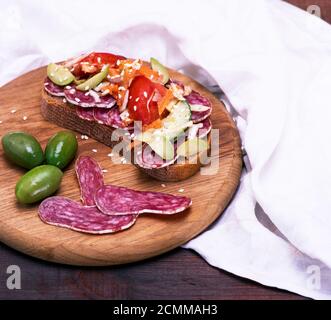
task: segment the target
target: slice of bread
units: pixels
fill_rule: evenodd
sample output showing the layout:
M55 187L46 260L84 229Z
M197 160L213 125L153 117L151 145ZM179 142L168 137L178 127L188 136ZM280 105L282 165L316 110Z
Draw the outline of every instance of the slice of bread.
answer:
M112 139L112 135L115 130L111 127L100 124L94 121L90 121L80 118L76 113L76 107L67 103L63 101L63 97L56 97L49 94L42 88L41 101L41 113L43 117L47 120L56 124L61 127L71 130L76 131L80 133L88 136L110 147L112 147L119 142Z
M113 128L99 123L95 121L90 121L80 118L76 113L75 106L71 105L63 100L63 97L56 97L49 94L42 88L41 110L42 116L47 120L56 124L61 127L78 132L96 140L110 147L114 147L119 141L114 141L114 137L111 136L117 132ZM167 182L170 181L180 181L188 178L197 173L201 167L200 154L195 161L181 163L177 163L158 169L148 169L142 168L138 165L135 165L142 171L156 179Z

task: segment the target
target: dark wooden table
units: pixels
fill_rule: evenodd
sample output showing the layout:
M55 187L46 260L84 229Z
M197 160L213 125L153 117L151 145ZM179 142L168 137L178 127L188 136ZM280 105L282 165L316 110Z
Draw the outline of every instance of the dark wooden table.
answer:
M302 297L281 290L265 287L252 281L238 277L224 271L209 266L206 262L193 252L179 248L159 257L142 262L124 266L101 268L81 268L58 265L41 261L22 254L0 243L0 299L303 299ZM322 18L331 22L331 1L327 0L312 1L308 0L291 0L290 2L305 9L310 5L320 5ZM6 284L8 276L6 272L9 265L17 265L21 268L22 290L8 290Z
M210 266L202 259L193 252L182 249L177 249L165 255L142 262L129 265L101 268L81 268L58 265L41 261L27 256L1 245L0 250L0 299L106 299L231 299L297 299L299 296L282 291L267 288L248 280L234 276L228 273ZM12 264L19 266L21 270L22 290L8 290L6 286L7 277L6 268Z

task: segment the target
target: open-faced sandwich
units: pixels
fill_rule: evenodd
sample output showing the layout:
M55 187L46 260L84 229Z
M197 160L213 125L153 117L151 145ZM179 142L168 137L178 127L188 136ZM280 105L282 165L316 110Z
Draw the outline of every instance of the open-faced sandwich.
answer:
M42 98L42 114L47 120L52 121L59 125L82 133L96 139L105 144L112 147L119 141L111 134L118 128L130 142L134 163L151 176L164 181L179 181L191 176L198 171L201 166L201 156L206 155L210 145L210 133L212 126L210 119L212 108L210 101L186 84L170 77L168 69L152 57L149 63L136 59L131 59L108 53L99 53L93 52L58 64L52 63L48 65Z

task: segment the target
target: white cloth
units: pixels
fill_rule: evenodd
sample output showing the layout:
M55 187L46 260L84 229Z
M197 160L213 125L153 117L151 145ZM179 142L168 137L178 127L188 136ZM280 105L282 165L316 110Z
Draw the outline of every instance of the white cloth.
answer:
M16 0L11 1L1 0L0 20L0 85L25 72L48 62L59 60L90 50L106 50L134 57L148 58L153 55L169 66L182 70L205 84L219 84L231 103L232 110L238 121L240 132L252 166L252 171L243 175L241 186L231 204L219 220L208 230L184 246L195 250L212 265L270 286L282 288L313 298L331 298L331 187L331 150L329 146L331 110L331 27L321 20L278 0L152 1L143 0L122 2L95 0L66 1Z

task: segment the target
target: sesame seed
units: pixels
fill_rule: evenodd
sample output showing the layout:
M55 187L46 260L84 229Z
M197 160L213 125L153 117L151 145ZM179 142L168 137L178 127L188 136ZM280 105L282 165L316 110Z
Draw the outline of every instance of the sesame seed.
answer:
M12 114L16 113L17 110L16 109L12 109L11 112Z
M99 57L98 56L97 60L100 65L101 63L101 58Z
M129 96L130 101L132 98L132 96Z
M183 193L185 191L184 188L180 188L178 191L178 192Z
M126 159L125 158L121 158L121 161L124 165L126 163Z
M162 186L163 188L167 186L165 184L161 184L161 188Z
M138 102L140 98L138 97L134 100L137 102Z
M69 85L65 87L66 89L70 90L71 89L71 85L70 87Z
M27 116L23 116L23 121L27 120L29 118Z
M0 120L0 124L2 124L2 120Z
M63 103L66 103L67 101L64 97L63 99Z
M88 96L90 95L90 92L87 92L83 95Z
M121 86L119 86L118 89L121 90L125 90L125 87Z
M45 87L46 86L50 84L47 82L44 83Z
M89 86L85 86L84 90L85 88L85 90L89 90L90 87Z
M71 94L75 94L76 90L74 89L72 89L68 92Z
M107 169L103 169L102 171L103 173L107 173L109 171Z
M146 99L147 97L148 96L146 91L145 90L143 94Z
M122 95L120 94L118 94L118 98L121 99L122 97Z
M134 111L138 110L137 109L137 106L135 104L133 107Z
M150 79L153 79L155 77L152 75L151 74Z
M117 60L116 64L119 66L120 64L120 60Z
M108 156L108 157L112 157L113 155L113 153L109 153Z
M97 153L97 149L92 149L92 152Z
M76 97L75 97L75 101L78 102L82 101L78 98Z

